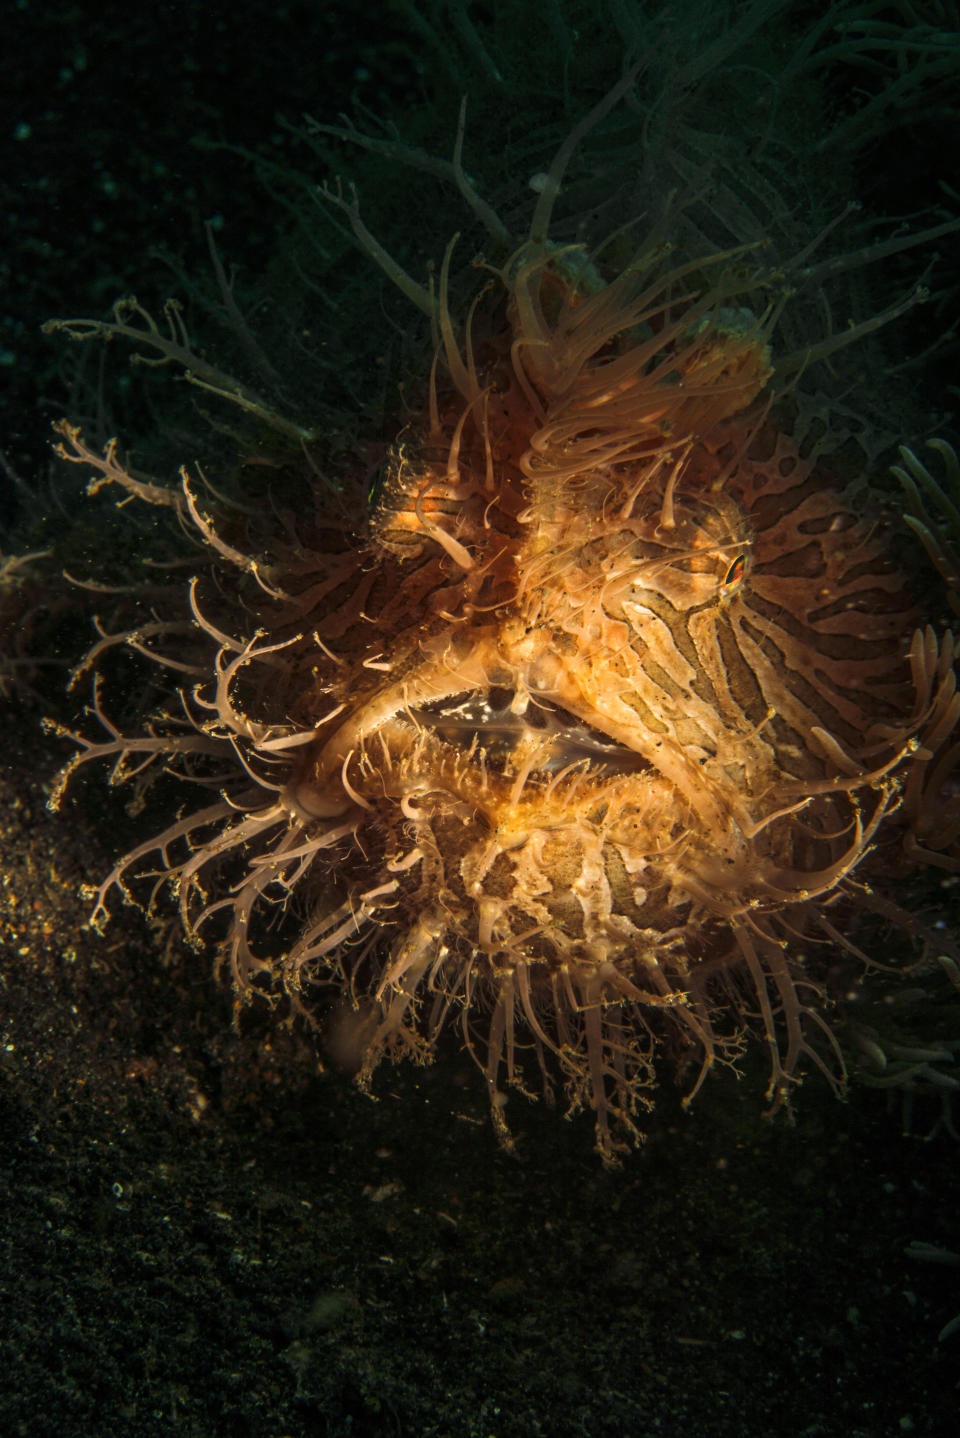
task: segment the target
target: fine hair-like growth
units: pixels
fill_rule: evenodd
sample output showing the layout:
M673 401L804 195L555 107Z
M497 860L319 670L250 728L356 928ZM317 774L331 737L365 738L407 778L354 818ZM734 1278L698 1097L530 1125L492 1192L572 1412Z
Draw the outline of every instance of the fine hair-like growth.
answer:
M60 454L143 501L172 508L207 551L188 587L189 614L102 636L87 662L130 642L172 673L172 695L140 733L121 733L97 684L94 708L106 737L78 734L52 804L79 763L113 760L112 781L146 785L164 769L202 797L123 857L95 891L95 922L104 921L112 889L170 881L189 936L215 934L239 994L281 992L312 1016L328 992L356 1007L356 1066L365 1084L382 1058L428 1060L443 1029L454 1028L484 1073L498 1136L509 1145L505 1092L562 1082L571 1109L590 1109L605 1160L639 1135L638 1113L650 1105L662 1053L684 1070L690 1098L714 1064L736 1064L751 1033L768 1048L770 1107L782 1106L805 1063L843 1087L845 1060L830 1023L827 972L832 955L871 965L852 923L858 914L898 923L924 944L930 933L872 887L877 876L927 864L956 870L960 804L947 785L960 755L955 639L924 624L861 482L844 476L817 408L797 397L778 412L772 343L781 297L751 248L681 256L659 237L591 250L550 240L552 208L574 146L629 87L629 76L570 135L544 178L527 236L495 267L462 322L450 310L451 245L427 302L438 344L423 408L394 442L372 513L322 512L267 539L229 504L206 497L184 470L179 490L132 475L112 442L101 455L62 423Z

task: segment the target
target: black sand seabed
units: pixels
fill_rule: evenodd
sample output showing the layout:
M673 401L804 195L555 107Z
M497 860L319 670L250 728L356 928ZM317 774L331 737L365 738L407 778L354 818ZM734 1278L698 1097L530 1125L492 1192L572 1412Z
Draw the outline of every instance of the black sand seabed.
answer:
M0 1417L7 1434L91 1434L412 1435L731 1435L948 1435L954 1431L957 1355L935 1335L960 1305L957 1270L910 1260L908 1242L954 1243L956 1154L949 1142L906 1139L880 1097L862 1093L840 1105L811 1081L802 1091L797 1126L761 1122L759 1080L711 1083L690 1115L664 1095L644 1151L608 1174L592 1153L589 1120L568 1124L543 1105L511 1100L519 1157L496 1149L477 1072L455 1052L431 1069L384 1074L375 1103L338 1075L315 1075L312 1058L277 1031L232 1032L229 999L213 985L208 961L127 910L102 939L88 931L73 888L92 862L107 862L78 805L66 825L47 816L32 789L26 751L2 775L0 939L4 953L2 1312L0 1316Z

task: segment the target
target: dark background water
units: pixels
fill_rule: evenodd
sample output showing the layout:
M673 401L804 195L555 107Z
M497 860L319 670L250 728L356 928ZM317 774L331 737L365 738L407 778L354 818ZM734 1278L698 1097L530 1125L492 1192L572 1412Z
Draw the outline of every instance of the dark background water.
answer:
M519 1158L497 1150L473 1065L451 1049L433 1069L385 1074L374 1103L338 1074L320 1074L304 1041L258 1021L231 1027L231 1001L169 923L123 909L102 939L88 931L78 885L109 870L115 828L129 824L93 775L58 820L43 809L43 792L61 752L38 729L60 683L48 679L50 698L7 706L0 811L0 992L4 1209L0 1215L0 1424L7 1433L422 1435L860 1435L954 1433L960 1336L936 1338L960 1305L960 1271L906 1256L911 1241L957 1249L957 1146L947 1137L904 1137L901 1106L863 1089L840 1105L811 1077L798 1093L796 1127L762 1122L762 1071L709 1085L690 1115L665 1090L644 1151L607 1174L591 1152L590 1123L512 1098ZM204 221L213 220L224 262L238 267L238 292L272 296L267 328L287 312L283 257L302 256L290 213L239 153L195 144L227 140L287 169L308 163L280 116L329 118L357 106L408 119L411 133L448 155L460 81L472 73L481 169L494 183L505 154L542 166L562 132L549 8L538 49L518 16L506 90L471 56L455 7L372 6L360 21L346 5L88 5L63 3L4 4L0 199L3 209L0 447L7 459L4 544L47 545L78 521L80 493L48 472L48 422L65 411L118 416L146 437L154 420L175 441L180 431L156 388L143 397L113 354L102 382L95 357L39 332L50 315L104 315L115 297L128 292L155 306L187 277L209 273ZM951 69L927 58L929 102L886 121L845 180L877 215L911 214L941 203L956 147L957 116L942 91ZM366 335L383 314L384 355L403 355L394 310L360 256L331 262L362 310L334 312L333 357L306 370L334 409L353 388L365 413L387 390ZM574 119L619 73L606 10L580 7L568 70ZM920 431L951 408L957 349L946 343L902 379L904 411ZM811 97L811 145L892 80L836 63ZM450 226L433 191L422 201L413 183L394 229L407 253L441 254ZM932 303L908 317L886 352L891 370L949 329L951 288L938 278ZM786 67L822 9L791 6L762 43ZM751 59L739 76L744 101L731 133L764 89ZM908 5L845 11L903 27ZM658 30L658 43L683 60L677 24ZM910 1120L921 1136L936 1123L935 1102ZM468 7L481 34L493 23L493 7ZM541 90L549 116L540 133L532 119ZM509 38L511 14L502 9L496 33ZM90 565L106 557L87 535ZM838 184L824 174L828 212ZM950 7L934 7L947 36Z

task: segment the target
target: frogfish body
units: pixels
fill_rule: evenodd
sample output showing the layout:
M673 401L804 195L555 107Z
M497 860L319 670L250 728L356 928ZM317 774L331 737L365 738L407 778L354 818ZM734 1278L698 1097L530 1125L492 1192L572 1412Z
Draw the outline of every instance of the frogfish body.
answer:
M958 714L952 637L925 628L864 489L831 467L829 434L812 408L794 399L788 425L770 399L772 311L758 315L744 303L760 285L738 254L681 261L662 243L642 247L611 275L581 249L531 235L500 268L460 329L448 311L448 251L435 308L439 350L420 420L410 422L392 447L366 533L330 539L312 556L278 546L256 573L257 634L209 618L202 579L191 595L195 631L210 676L138 738L81 739L80 759L109 755L129 769L155 756L221 793L124 858L98 892L98 903L150 854L161 854L190 932L226 914L225 950L242 990L278 975L299 1004L330 985L358 1010L356 1067L365 1083L382 1057L428 1058L442 1029L455 1026L483 1071L502 1140L506 1088L560 1077L572 1108L590 1108L605 1158L637 1134L637 1113L649 1104L661 1052L693 1072L692 1093L714 1063L735 1064L751 1031L768 1046L772 1107L782 1104L804 1061L843 1083L843 1059L829 1024L828 955L863 956L850 934L857 914L891 917L869 881L923 862L955 867L956 816L943 798ZM186 480L178 503L206 540L214 569L235 574L245 558L220 521L206 519ZM284 902L297 924L277 951L257 948L256 916L271 900ZM138 492L112 452L98 459L67 429L65 453Z

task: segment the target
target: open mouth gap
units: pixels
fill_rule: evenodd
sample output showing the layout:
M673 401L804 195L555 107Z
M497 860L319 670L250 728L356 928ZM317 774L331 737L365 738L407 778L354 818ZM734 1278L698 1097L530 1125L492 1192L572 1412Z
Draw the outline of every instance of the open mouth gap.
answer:
M501 687L449 696L411 710L413 717L447 743L468 751L476 742L488 762L503 768L520 749L528 750L532 739L543 746L543 757L535 769L548 775L581 760L592 770L612 774L644 772L652 768L648 760L567 710L539 698L529 700L521 712L514 712L515 691Z

